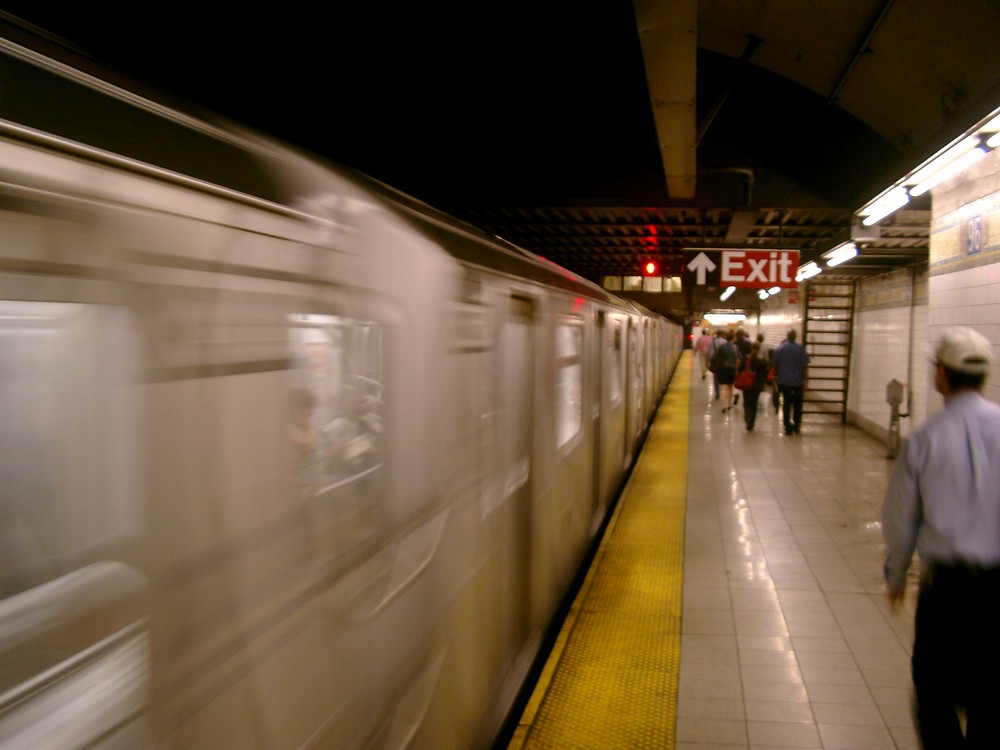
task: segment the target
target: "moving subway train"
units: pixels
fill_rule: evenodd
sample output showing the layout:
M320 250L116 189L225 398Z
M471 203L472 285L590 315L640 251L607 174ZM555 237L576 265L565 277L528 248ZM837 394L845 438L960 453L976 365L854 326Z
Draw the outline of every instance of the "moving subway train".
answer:
M682 329L560 269L361 176L321 164L249 133L170 110L7 40L0 43L0 745L6 748L423 748L464 750L492 745L621 484L682 348Z

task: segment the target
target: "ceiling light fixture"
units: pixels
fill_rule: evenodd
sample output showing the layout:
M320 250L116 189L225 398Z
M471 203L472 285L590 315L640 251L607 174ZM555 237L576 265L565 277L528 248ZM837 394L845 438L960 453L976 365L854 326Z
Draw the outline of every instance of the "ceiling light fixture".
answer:
M927 176L909 191L911 196L918 196L923 194L945 180L968 168L986 154L986 149L978 146L966 152L937 171Z
M711 312L705 314L704 318L709 324L714 326L740 322L746 319L746 314L740 313L723 313Z
M858 254L857 247L853 242L847 242L836 247L823 255L828 258L827 263L828 267L836 266L854 257Z
M729 286L720 296L720 300L723 301L727 300L731 295L735 292L736 288L735 286Z
M910 198L925 194L936 185L968 168L992 149L1000 147L1000 110L995 109L982 124L971 130L945 150L941 151L909 175L905 176L868 203L854 215L862 220L860 226L852 222L852 238L877 239L878 235L869 238L868 232L878 232L880 228L872 226L910 202ZM827 265L836 265L832 261ZM837 262L843 262L846 257Z
M1000 131L1000 114L994 116L984 125L980 128L980 132L995 132Z
M797 283L817 275L822 272L822 268L814 261L811 261L799 267L796 277Z
M996 114L984 125L979 129L979 133L985 138L985 147L991 149L996 148L1000 143L1000 114Z
M912 174L905 182L912 185L921 183L940 170L946 167L979 145L979 136L974 136L965 137L955 145L943 152Z
M904 187L899 186L890 190L868 206L862 213L865 217L862 222L864 226L870 226L884 218L908 203L910 198Z

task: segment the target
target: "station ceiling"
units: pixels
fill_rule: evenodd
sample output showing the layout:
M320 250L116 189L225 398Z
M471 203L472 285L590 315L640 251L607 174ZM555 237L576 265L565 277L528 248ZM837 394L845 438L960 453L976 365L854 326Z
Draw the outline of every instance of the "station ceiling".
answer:
M641 259L695 247L799 248L803 264L858 234L855 212L891 182L915 167L999 104L1000 46L991 41L1000 29L1000 9L990 3L961 0L956 3L879 0L872 2L747 2L740 0L635 0L635 18L645 77L666 188L662 194L648 192L641 201L602 204L578 199L561 205L460 206L455 213L598 282L604 274L637 274ZM859 244L859 256L835 270L839 277L868 276L926 262L929 244L930 198L888 217ZM671 303L688 307L689 313L720 305L716 288ZM755 307L753 294L742 290L727 305Z
M637 274L640 258L695 247L798 248L804 263L851 237L855 212L868 200L1000 105L1000 4L989 0L600 0L590 2L511 0L497 6L435 2L369 7L318 7L306 13L219 13L175 7L154 19L123 19L121 10L34 2L2 4L2 10L27 20L146 82L368 174L599 283L606 276ZM927 198L881 222L880 236L860 244L860 256L838 268L840 274L867 276L927 261L930 205ZM703 290L663 311L678 317L699 313L719 290Z

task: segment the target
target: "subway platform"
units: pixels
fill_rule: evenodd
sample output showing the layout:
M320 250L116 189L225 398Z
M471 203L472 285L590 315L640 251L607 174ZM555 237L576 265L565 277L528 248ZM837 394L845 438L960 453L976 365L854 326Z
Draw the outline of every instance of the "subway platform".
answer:
M916 598L914 578L902 612L889 613L882 581L881 500L893 466L883 443L850 426L805 415L800 435L785 436L767 393L762 395L755 431L746 431L741 404L726 414L713 396L711 374L705 380L688 350L682 356L638 461L508 747L520 749L585 750L754 750L800 748L859 750L915 750L919 747L911 714L910 656Z

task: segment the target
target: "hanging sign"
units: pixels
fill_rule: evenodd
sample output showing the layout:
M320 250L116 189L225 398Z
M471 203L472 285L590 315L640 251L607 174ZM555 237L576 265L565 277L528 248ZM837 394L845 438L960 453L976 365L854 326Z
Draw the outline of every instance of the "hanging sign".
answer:
M682 253L684 264L683 277L686 282L701 286L749 288L767 288L776 287L794 289L799 285L795 278L799 263L799 250L726 249L690 251Z

